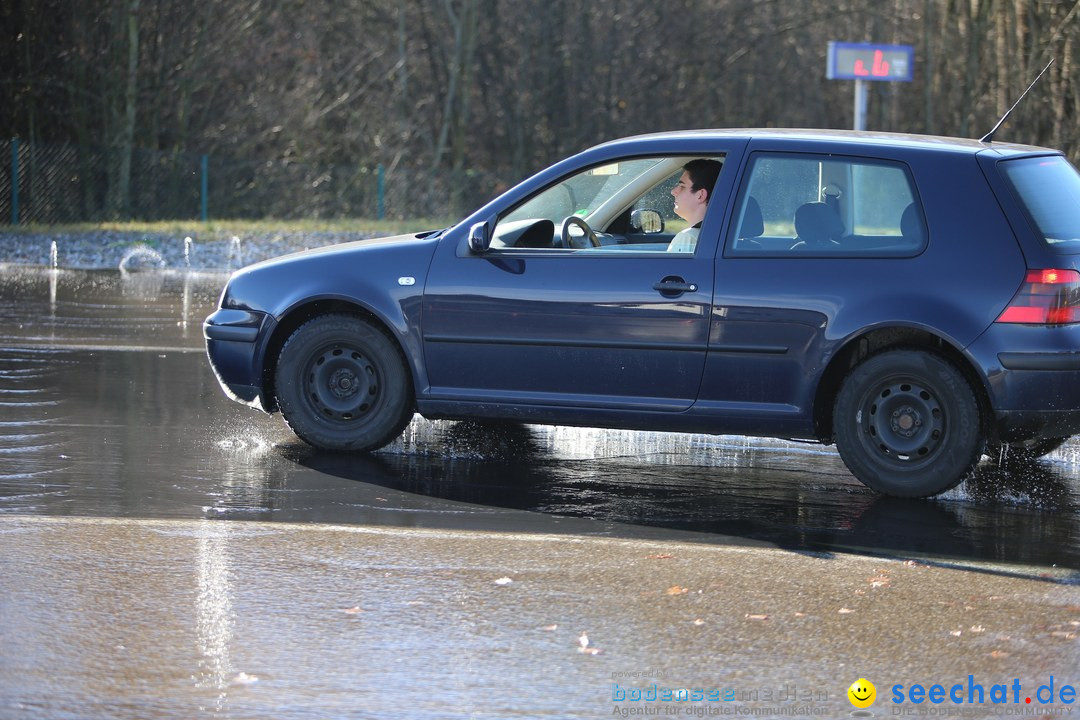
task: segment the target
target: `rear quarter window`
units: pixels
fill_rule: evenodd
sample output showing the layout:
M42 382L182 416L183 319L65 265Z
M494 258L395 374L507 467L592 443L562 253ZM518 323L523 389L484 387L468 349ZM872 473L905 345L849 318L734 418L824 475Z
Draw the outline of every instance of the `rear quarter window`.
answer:
M732 227L726 246L726 255L783 256L911 257L922 251L928 238L924 215L907 166L903 163L862 158L825 155L758 152L753 155L739 192Z
M1000 166L1008 183L1014 191L1037 232L1050 248L1058 252L1072 254L1080 253L1080 173L1062 156L1044 156L1002 161Z

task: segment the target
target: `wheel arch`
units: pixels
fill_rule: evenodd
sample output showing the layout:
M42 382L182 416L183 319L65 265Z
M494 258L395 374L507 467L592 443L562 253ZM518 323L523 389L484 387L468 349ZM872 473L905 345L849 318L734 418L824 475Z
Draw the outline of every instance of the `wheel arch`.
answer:
M379 329L393 342L413 379L416 388L416 370L398 335L391 324L368 307L351 299L336 297L312 298L290 308L278 318L274 329L266 344L263 354L262 373L263 403L268 412L277 411L276 374L278 361L281 350L288 338L303 324L316 317L329 314L353 315L367 320Z
M849 372L868 357L885 351L899 349L911 349L932 352L944 358L957 368L969 383L975 395L984 425L982 429L985 436L989 437L994 431L989 393L982 375L960 348L942 336L923 328L904 326L890 326L866 330L848 339L833 357L822 374L815 393L813 408L813 422L816 436L824 442L831 442L834 436L833 419L833 407L842 382Z

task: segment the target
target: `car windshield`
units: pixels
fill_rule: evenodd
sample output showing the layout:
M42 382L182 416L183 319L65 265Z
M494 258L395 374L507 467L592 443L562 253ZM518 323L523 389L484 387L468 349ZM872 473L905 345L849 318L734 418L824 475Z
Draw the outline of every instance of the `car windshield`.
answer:
M534 218L560 219L569 215L587 217L625 186L662 161L662 158L641 158L612 163L592 168L585 172L577 174L551 187L530 199L507 215L503 220L510 221Z
M1080 174L1064 157L1050 156L1007 161L1002 163L1005 175L1016 192L1038 230L1051 248L1063 253L1080 253Z

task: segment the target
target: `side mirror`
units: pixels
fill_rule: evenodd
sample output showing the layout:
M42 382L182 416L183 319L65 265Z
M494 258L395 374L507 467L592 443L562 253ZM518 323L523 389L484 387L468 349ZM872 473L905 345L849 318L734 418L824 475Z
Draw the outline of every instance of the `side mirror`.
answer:
M664 229L664 222L662 217L658 211L651 209L638 209L631 212L630 223L631 231L648 234L661 233Z
M491 239L488 229L487 223L476 223L470 228L468 240L468 244L471 251L478 254L483 254L487 252L490 247Z

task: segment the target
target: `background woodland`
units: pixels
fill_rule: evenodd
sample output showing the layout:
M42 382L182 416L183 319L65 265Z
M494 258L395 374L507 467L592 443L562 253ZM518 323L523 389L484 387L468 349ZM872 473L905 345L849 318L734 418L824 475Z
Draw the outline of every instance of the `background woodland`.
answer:
M1078 45L1080 29L1077 0L396 0L13 0L0 5L0 89L0 138L110 149L117 158L107 173L108 193L119 216L130 203L132 158L141 150L179 157L195 153L254 169L234 183L253 182L259 167L382 167L409 179L407 192L443 194L454 213L468 208L558 159L606 139L646 132L697 127L852 127L852 82L825 80L826 48L830 40L915 45L915 81L871 84L867 127L876 130L979 137L989 129L1052 56L1056 62L996 139L1060 147L1075 161L1080 154ZM480 177L479 190L465 180Z

